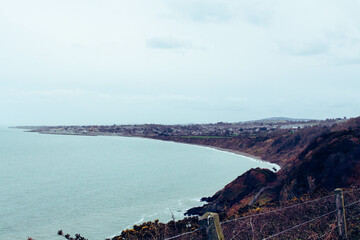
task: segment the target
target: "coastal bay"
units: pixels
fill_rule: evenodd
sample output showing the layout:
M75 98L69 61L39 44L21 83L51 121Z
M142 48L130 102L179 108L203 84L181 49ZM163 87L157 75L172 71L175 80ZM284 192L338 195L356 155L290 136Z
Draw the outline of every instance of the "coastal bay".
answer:
M242 173L253 167L270 167L271 165L247 159L240 156L197 146L139 138L99 136L95 137L85 136L50 135L24 132L18 129L1 128L1 165L4 166L0 171L3 180L0 189L2 194L0 215L1 239L25 238L30 236L38 240L45 239L60 239L55 233L60 229L70 233L81 233L90 239L100 239L116 235L122 230L145 221L159 219L164 222L169 221L173 213L176 219L183 219L183 213L190 208L201 205L199 198L211 195Z

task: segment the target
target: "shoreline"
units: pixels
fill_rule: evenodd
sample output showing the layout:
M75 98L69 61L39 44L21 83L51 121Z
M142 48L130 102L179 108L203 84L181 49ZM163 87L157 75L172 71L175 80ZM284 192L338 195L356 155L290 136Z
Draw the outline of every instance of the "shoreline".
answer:
M252 161L266 163L272 165L276 168L276 171L274 172L278 172L281 168L281 166L275 163L270 162L263 159L261 157L252 155L241 151L230 149L223 148L209 145L197 144L183 142L170 140L158 139L150 137L138 136L122 136L125 137L135 137L149 139L162 141L167 142L171 142L180 144L184 144L192 146L196 146L206 148L213 150L230 153L240 156L248 158L252 160ZM269 169L269 170L273 171L273 169Z
M59 135L80 136L94 136L121 137L138 138L156 140L166 142L171 142L180 144L184 144L193 146L197 146L206 148L223 152L232 153L236 155L248 158L252 160L252 161L266 163L272 165L272 167L276 168L276 172L280 171L281 170L281 166L275 163L268 161L265 160L258 156L252 155L245 152L239 151L237 150L224 148L208 145L189 143L178 141L154 138L150 136L132 135L110 134L81 134L73 133L75 134L67 133L51 133L47 132L29 131L25 131L28 129L24 128L16 127L15 128L23 129L25 133L26 132L31 132L40 134ZM269 168L269 170L273 171L275 169Z

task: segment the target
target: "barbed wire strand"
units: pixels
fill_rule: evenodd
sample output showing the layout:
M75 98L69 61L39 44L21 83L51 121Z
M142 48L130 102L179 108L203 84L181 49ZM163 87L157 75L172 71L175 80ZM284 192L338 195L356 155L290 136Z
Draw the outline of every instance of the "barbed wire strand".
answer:
M296 204L289 206L262 213L250 215L229 220L220 223L222 226L222 224L242 219L244 219L256 216L263 215L294 207L300 206L306 204L319 201L323 199L325 199L335 195L336 194L332 194L321 198L307 201L302 203ZM327 213L310 220L294 226L263 239L264 240L266 240L282 234L296 228L314 221L326 216L327 216L337 211L338 210L334 210ZM165 238L164 240L169 240L193 233L200 230L201 229L196 229L196 230L177 235L169 238ZM346 205L344 207L348 207L360 202L360 200L359 200ZM334 230L332 228L331 230L318 238L319 239L323 238L325 235ZM347 193L352 192L360 190L360 188L358 189L352 190L345 193Z
M335 229L336 228L331 228L330 230L326 232L322 235L315 240L322 239L325 237Z
M314 221L321 218L331 214L338 211L337 209L335 210L334 210L320 216L310 220L294 226L283 231L277 233L271 236L264 239L262 240L266 240L276 236L281 235L281 234L296 228L298 227ZM360 202L360 200L353 202L349 204L345 205L345 207L348 207ZM332 228L331 232L333 230Z
M360 216L360 213L353 216L349 217L346 218L347 221L352 220L357 217Z
M349 220L347 221L352 220L354 219L354 218L359 216L360 214L360 213L353 216L345 218L347 219L345 220ZM356 201L352 203L345 205L345 208L353 205L360 202L360 200Z
M356 188L358 189L353 189L342 193L345 194L355 192L360 190L360 188Z
M296 228L298 227L314 221L321 218L331 214L338 211L337 209L335 210L334 210L322 215L310 220L294 226L283 231L277 233L262 240L266 240L276 236L281 235L281 234ZM345 205L345 207L348 207L360 202L360 200L353 202L349 204ZM327 233L320 237L321 238L328 233L327 231ZM333 230L332 228L331 232Z
M173 239L186 235L193 233L200 230L201 229L198 229L188 232L177 235L172 237L166 238L163 240L168 240Z
M279 208L266 212L255 214L250 215L241 217L235 219L231 219L220 223L221 225L225 223L226 223L243 219L245 219L261 215L263 215L279 211L295 207L310 203L320 201L320 200L328 198L333 196L336 194L332 194L321 198L316 199L307 201L302 203L296 204L281 208Z
M277 233L268 237L263 239L264 240L266 240L277 236L294 229L299 227L303 225L305 225L321 218L329 215L336 212L338 210L334 210L332 211L331 211L327 213L317 217L310 220L294 226L292 227Z
M353 202L344 206L344 207L348 207L360 202L360 200Z

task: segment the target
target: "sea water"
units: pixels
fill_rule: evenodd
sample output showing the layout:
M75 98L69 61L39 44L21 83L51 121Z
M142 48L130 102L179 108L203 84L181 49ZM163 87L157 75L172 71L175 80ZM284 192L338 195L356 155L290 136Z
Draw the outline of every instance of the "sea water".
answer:
M29 236L37 240L59 240L64 239L56 234L59 229L72 235L79 233L90 240L101 240L118 234L123 230L141 222L159 219L164 222L171 220L173 214L176 219L182 219L185 211L189 208L202 205L199 201L201 197L212 195L238 176L251 168L258 167L272 168L273 165L230 153L197 146L139 138L102 136L83 136L49 135L25 132L23 130L0 127L0 240L25 239Z

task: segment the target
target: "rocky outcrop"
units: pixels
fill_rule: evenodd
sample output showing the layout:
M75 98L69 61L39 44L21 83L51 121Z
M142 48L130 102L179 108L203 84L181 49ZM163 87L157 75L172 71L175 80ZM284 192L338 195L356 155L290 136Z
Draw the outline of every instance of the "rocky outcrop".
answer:
M275 187L277 182L277 175L273 172L267 169L255 168L257 169L252 169L243 174L227 185L221 190L211 197L201 199L209 202L202 207L193 208L187 211L186 215L201 215L207 212L232 212L236 211L240 208L247 205L252 201L255 196L257 192L264 188L269 189L269 187Z
M252 149L258 148L271 139L268 152L270 157L279 156L275 153L280 153L281 156L293 156L283 163L283 167L280 172L274 173L269 170L260 168L252 169L237 178L215 194L214 196L202 199L208 202L205 206L190 209L186 214L191 215L200 215L208 211L215 212L224 212L230 215L237 213L243 207L257 203L262 203L279 201L285 201L309 193L325 191L332 191L338 187L348 187L360 185L360 118L355 118L343 124L327 128L319 129L319 128L299 130L295 136L285 135L279 135L275 138L270 138L265 141L260 141L258 146L255 144ZM296 150L292 149L295 145ZM297 151L298 155L294 155Z

